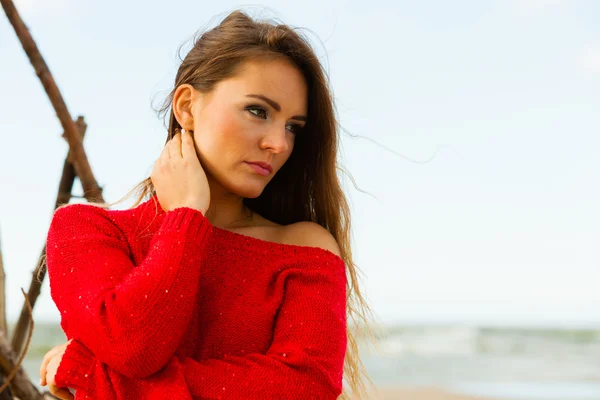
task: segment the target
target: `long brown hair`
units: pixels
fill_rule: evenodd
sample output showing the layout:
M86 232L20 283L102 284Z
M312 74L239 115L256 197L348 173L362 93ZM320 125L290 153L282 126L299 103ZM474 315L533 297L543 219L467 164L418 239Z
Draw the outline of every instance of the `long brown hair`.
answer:
M358 274L360 270L352 260L350 212L337 172L342 169L337 164L339 132L331 90L328 83L327 76L306 37L286 25L254 20L242 11L233 11L217 26L195 37L193 47L182 61L176 76L174 89L168 96L159 112L164 116L169 112L167 143L181 127L174 116L172 105L174 91L179 85L190 84L202 93L208 93L220 81L234 75L237 68L246 60L284 58L292 61L303 73L308 87L308 118L304 132L296 137L293 151L289 159L257 198L247 198L243 201L250 209L270 220L285 225L301 221L313 221L327 229L337 241L349 275L347 291L348 341L343 377L349 385L351 392L343 391L340 399L367 398L366 380L373 384L359 356L359 338L370 338L376 346L372 329L372 311L359 290ZM102 205L108 207L117 204L137 192L138 198L133 207L137 206L145 199L155 195L155 190L150 177L136 186L118 202Z

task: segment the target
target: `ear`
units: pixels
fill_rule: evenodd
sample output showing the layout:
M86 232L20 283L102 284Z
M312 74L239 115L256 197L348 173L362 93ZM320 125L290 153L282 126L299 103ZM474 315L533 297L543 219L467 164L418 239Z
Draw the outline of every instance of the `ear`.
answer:
M193 104L197 99L197 95L199 94L193 86L189 84L184 84L177 87L174 93L172 105L174 115L182 128L188 130L194 130L194 117L192 109Z

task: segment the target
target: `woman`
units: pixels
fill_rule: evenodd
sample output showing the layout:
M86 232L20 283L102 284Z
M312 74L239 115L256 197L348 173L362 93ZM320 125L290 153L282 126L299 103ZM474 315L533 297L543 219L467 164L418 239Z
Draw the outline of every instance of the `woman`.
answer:
M170 112L167 142L149 177L138 185L140 196L131 210L108 210L111 205L73 204L56 209L47 235L47 262L52 298L61 313L61 325L70 341L47 352L40 370L41 382L60 398L73 398L68 388L75 389L76 398L110 399L324 399L349 398L341 383L345 377L354 395L364 399L366 372L358 356L357 339L348 328L347 315L364 321L369 308L360 293L350 249L349 210L336 173L337 128L331 96L324 72L308 42L287 26L254 21L241 11L234 11L215 28L199 36L179 68L173 90L162 110Z

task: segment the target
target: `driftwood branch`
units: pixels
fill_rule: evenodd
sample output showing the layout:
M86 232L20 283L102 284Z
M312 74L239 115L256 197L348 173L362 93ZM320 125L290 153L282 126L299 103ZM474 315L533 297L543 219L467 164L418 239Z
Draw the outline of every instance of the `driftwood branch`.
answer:
M66 204L70 201L72 189L76 174L73 165L69 160L72 158L70 152L63 164L63 170L61 178L55 203L55 209L62 204ZM27 301L34 307L40 294L42 285L46 274L46 265L45 261L46 251L46 247L44 244L36 267L34 270L27 296ZM11 345L16 354L21 354L22 348L27 330L28 330L30 320L26 302L22 308L19 318L13 332ZM87 127L83 117L79 116L75 124L82 139L85 135ZM63 133L63 137L67 136Z
M18 357L11 348L4 334L0 335L0 368L6 377L6 381L0 390L5 390L9 383L15 395L22 399L33 400L44 399L44 395L34 386L27 374L21 366L24 355ZM30 330L26 346L27 348L31 338L32 330ZM28 309L31 315L32 310L29 306ZM24 290L23 295L25 296Z
M0 0L6 14L15 31L49 98L59 119L67 138L72 156L72 162L79 178L84 192L84 196L91 202L104 202L102 195L102 190L99 186L93 174L88 160L82 144L82 140L55 81L52 75L28 29L11 0Z
M12 0L0 0L0 2L49 98L64 131L63 136L69 144L69 151L63 167L63 171L55 204L55 209L60 205L68 203L70 199L75 176L79 177L83 191L83 196L90 202L104 202L102 191L93 174L82 143L86 128L82 116L75 123L71 116L55 81L27 27L21 18ZM41 394L32 383L20 364L27 352L34 326L32 314L32 310L40 293L42 283L46 273L45 258L46 245L44 245L27 295L23 292L25 296L25 302L17 325L14 333L12 347L8 342L6 335L6 327L0 334L0 370L6 378L4 383L0 382L0 400L13 398L9 390L4 391L9 384L15 395L22 400L54 398L48 393ZM28 337L23 350L23 345L28 326L30 327ZM0 306L5 307L3 295L0 299ZM1 316L3 310L0 308L0 326L2 325Z
M55 208L69 201L75 175L79 177L86 199L91 202L104 202L101 191L92 172L82 144L83 140L82 134L85 130L85 124L80 117L77 124L73 121L56 84L32 37L11 0L0 0L5 12L25 50L52 103L64 130L63 137L69 142L69 153L63 167L63 176L60 183ZM45 274L45 245L44 245L34 273L28 294L28 301L34 306L41 289L41 285ZM12 346L17 354L21 354L24 335L29 325L29 318L24 305L13 335Z

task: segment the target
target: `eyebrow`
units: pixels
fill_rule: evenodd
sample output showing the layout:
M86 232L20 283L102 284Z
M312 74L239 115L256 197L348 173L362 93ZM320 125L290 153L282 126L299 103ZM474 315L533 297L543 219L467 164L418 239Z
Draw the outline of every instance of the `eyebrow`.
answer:
M267 103L277 111L281 111L281 106L275 101L263 95L259 94L247 94L247 96L245 97L257 98L261 99ZM292 119L302 121L307 121L307 117L305 116L297 115L290 118Z

